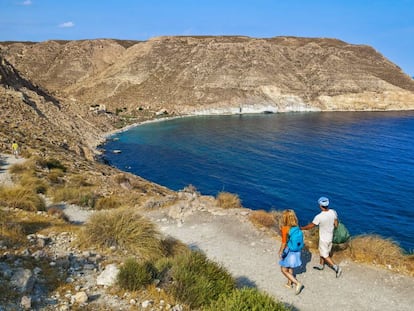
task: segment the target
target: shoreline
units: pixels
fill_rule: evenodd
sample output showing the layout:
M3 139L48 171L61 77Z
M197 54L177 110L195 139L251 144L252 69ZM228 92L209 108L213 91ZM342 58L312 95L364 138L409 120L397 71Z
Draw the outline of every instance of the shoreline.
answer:
M169 116L157 118L152 119L134 123L119 129L106 133L105 137L107 141L113 135L127 131L132 128L150 123L160 122L172 120L177 119L185 118L209 116L210 115L178 115L176 116ZM110 156L111 150L102 150L101 156L97 160L105 165L112 166L109 162L104 161L104 157L105 153ZM405 248L401 248L405 251L404 252L408 254L412 254L412 250L408 247ZM381 118L383 115L381 114L379 115L373 115L373 118L377 119L377 117ZM392 112L390 115L384 114L384 116L389 116L391 117L395 115ZM246 207L250 210L256 210L250 207ZM360 233L357 235L353 235L353 237L360 235L365 233ZM122 171L128 172L128 170L119 169ZM179 191L178 187L176 190L169 189L175 191ZM387 236L384 236L383 239L387 239ZM263 113L258 113L256 115L260 115ZM305 116L309 113L304 113ZM405 117L405 114L400 115ZM140 174L134 174L138 176ZM236 113L232 115L237 115ZM411 115L410 113L407 117ZM404 113L404 111L401 112ZM399 115L401 114L396 114ZM205 194L208 195L210 194ZM365 232L368 233L370 232Z

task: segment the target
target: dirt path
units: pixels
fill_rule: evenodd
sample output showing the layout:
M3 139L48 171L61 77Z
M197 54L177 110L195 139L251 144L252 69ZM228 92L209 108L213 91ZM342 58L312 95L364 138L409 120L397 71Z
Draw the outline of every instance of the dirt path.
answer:
M8 154L0 154L0 185L2 185L9 186L13 184L12 181L11 176L8 171L9 167L15 164L20 163L22 163L26 160L23 157L15 158L15 156Z
M414 296L412 292L414 285L414 278L401 275L370 266L348 262L340 262L343 272L343 277L335 279L335 273L331 270L317 271L312 268L318 261L318 256L314 254L304 253L302 257L303 267L297 274L298 279L303 283L305 287L301 294L296 296L293 289L288 289L283 286L286 280L281 274L277 258L277 252L280 245L278 240L255 228L247 219L246 211L242 209L225 211L209 208L208 211L196 211L188 216L182 221L178 221L169 217L167 209L152 211L146 215L158 224L160 231L184 242L194 249L198 249L206 253L209 258L220 263L229 270L241 285L256 286L282 301L293 306L297 310L305 311L338 310L344 311L365 310L376 310L383 311L387 310L412 311L414 304ZM11 165L25 160L6 155L0 155L1 162L0 177L0 184L6 184L12 182L6 169ZM90 213L72 205L66 209L71 221L81 223L88 219Z
M283 286L286 280L282 275L278 264L277 255L280 244L278 240L255 228L241 213L236 211L225 213L198 212L189 217L182 223L168 218L165 211L158 211L147 215L157 222L161 231L186 243L193 248L202 250L210 258L226 267L236 278L240 284L249 285L254 285L295 308L302 311L339 310L343 311L366 310L413 310L414 298L412 291L414 287L414 278L404 276L381 269L350 262L340 262L344 272L342 277L336 280L335 273L331 270L317 271L312 268L318 261L318 255L307 253L302 255L303 267L297 274L298 279L303 283L305 287L301 294L296 296L293 289L288 289Z

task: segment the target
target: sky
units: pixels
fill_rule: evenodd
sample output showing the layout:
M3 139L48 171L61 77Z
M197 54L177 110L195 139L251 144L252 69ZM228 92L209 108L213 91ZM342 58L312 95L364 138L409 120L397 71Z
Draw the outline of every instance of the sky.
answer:
M232 0L54 0L0 0L0 41L26 41L71 40L105 38L139 40L144 40L163 35L241 35L259 38L285 36L336 38L351 44L363 44L371 46L402 69L407 75L414 76L414 0Z

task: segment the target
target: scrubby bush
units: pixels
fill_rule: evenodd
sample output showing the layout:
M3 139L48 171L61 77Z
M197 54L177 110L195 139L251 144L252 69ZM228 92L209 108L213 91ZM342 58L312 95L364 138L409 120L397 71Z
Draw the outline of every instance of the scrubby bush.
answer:
M108 197L101 197L96 200L95 207L96 210L113 209L120 207L121 203L121 201L119 197L114 196L110 196Z
M68 222L69 220L69 219L66 214L65 214L61 208L54 206L49 208L48 207L47 213L52 216L56 218L61 219Z
M85 207L94 207L95 203L96 196L94 195L93 190L89 187L62 187L56 189L52 194L54 202L65 202L79 205Z
M397 243L389 239L385 239L377 235L361 235L351 239L349 250L351 258L356 261L370 263L385 266L394 270L407 273L414 276L414 259L413 255L407 255Z
M39 178L34 175L26 173L25 173L21 175L19 182L21 186L27 189L32 190L36 193L40 193L44 194L46 193L48 188L48 184L42 179Z
M139 215L136 211L129 209L116 209L118 210L102 211L94 213L85 225L81 233L80 239L83 244L97 247L101 249L106 249L110 247L115 247L128 253L144 259L158 258L164 255L160 239L160 235L153 223Z
M161 240L161 244L163 251L166 256L171 256L171 257L179 255L188 252L189 250L187 245L176 239L170 237L166 237L168 238Z
M117 279L119 286L124 289L132 291L135 291L140 289L151 283L156 275L156 271L154 267L151 263L147 261L143 262L139 262L133 258L129 258L120 269Z
M35 192L31 189L26 188L21 186L15 186L8 188L0 188L0 203L9 207L17 208L29 211L44 211L46 206L44 200Z
M240 208L241 206L241 201L238 195L226 192L220 192L217 196L217 200L218 206L224 209L235 208Z
M13 164L9 169L9 172L12 174L21 174L28 171L31 171L31 166L25 163L15 163L17 164Z
M291 310L286 307L280 302L277 302L267 294L260 292L256 289L250 288L245 288L232 291L229 295L221 295L218 300L213 302L210 306L203 309L205 311L217 311L221 310L232 311L286 311Z
M59 160L52 158L48 159L38 159L38 165L49 170L55 169L59 169L63 171L64 172L66 172L67 169Z
M71 175L68 182L69 186L74 187L88 187L93 185L89 182L88 181L86 176L79 174L74 174L76 175Z
M64 172L62 169L54 168L55 169L51 169L47 175L47 177L52 184L59 184L63 183Z
M13 245L13 246L17 246L18 244L26 241L26 235L21 224L9 220L7 216L4 212L0 210L0 240L2 240L3 244L9 247Z
M173 295L182 302L193 308L197 308L208 305L213 301L217 300L221 294L229 294L235 287L235 282L231 275L222 267L216 263L211 261L204 255L199 252L191 252L176 257L170 272L173 281L169 288Z
M249 219L255 224L259 226L264 227L271 228L275 226L276 222L276 221L275 217L273 213L269 213L263 210L256 210L258 211L254 211L249 215Z

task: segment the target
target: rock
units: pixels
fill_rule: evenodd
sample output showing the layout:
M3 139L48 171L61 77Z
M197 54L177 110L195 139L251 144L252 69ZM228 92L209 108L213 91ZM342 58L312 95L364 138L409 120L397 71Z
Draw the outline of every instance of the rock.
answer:
M109 286L113 285L116 281L117 276L119 272L119 268L114 264L110 264L105 267L105 268L103 272L97 277L96 284L99 285L105 286Z
M29 293L32 291L35 281L32 271L28 269L18 268L13 275L10 281L12 285L16 287L19 292L24 293L24 292Z
M154 302L150 300L146 300L141 303L142 308L146 309L146 308L150 307L153 303Z
M77 293L74 295L74 301L79 304L83 304L87 302L88 300L88 294L87 296L86 292L82 291Z
M20 303L23 309L27 310L31 309L31 298L27 296L23 296L21 300L21 303Z
M0 262L0 275L1 275L6 279L10 279L12 277L13 273L13 271L7 263Z

